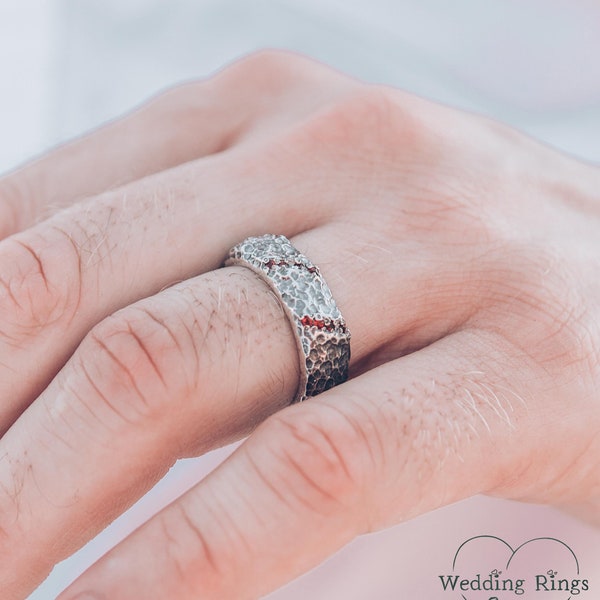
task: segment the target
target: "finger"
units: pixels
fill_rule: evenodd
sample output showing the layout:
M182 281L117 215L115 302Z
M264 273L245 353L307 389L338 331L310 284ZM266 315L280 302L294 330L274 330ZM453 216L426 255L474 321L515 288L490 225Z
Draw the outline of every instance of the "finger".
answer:
M223 599L259 598L320 562L355 536L488 489L511 458L510 446L502 456L496 451L526 423L525 408L507 397L500 408L485 390L494 386L494 377L481 376L481 345L474 343L472 333L461 332L398 360L387 364L305 403L287 408L268 419L221 467L112 550L60 596L58 600L75 600L82 591L98 594L92 598L117 600L134 598Z
M454 252L455 265L428 259L432 250L416 250L409 240L391 248L385 232L366 241L361 215L354 229L347 224L348 214L339 215L338 201L323 202L320 189L315 191L312 180L319 181L318 169L328 168L308 161L291 163L284 155L278 163L270 146L248 143L223 155L187 163L120 189L80 203L27 230L0 242L0 263L5 266L0 277L0 404L0 433L5 430L42 391L66 361L85 334L104 317L126 305L153 294L175 282L218 267L230 246L247 236L267 231L278 232L290 237L328 223L332 241L327 252L318 251L313 260L330 267L334 284L339 282L340 301L354 304L363 301L360 322L383 343L400 339L406 347L418 347L451 329L473 305L461 301L446 309L444 288L458 290L457 279L464 280L461 250ZM382 299L367 291L366 281L381 289ZM353 179L335 193L352 195ZM395 341L388 354L405 349ZM410 325L410 335L397 336ZM424 303L423 289L431 291ZM285 181L286 191L283 195L280 181ZM357 282L362 291L356 295ZM407 290L398 296L397 289Z
M178 457L199 454L240 436L293 397L298 380L297 345L277 300L268 291L268 287L248 269L222 269L182 283L120 311L94 328L62 371L0 441L0 493L0 527L5 530L10 556L4 562L4 589L23 589L58 561L76 549L149 488ZM371 291L388 265L373 266L355 253L356 236L334 225L302 234L293 241L319 264L354 335L363 340L352 352L356 364L372 353L385 338L365 311L373 304ZM401 332L412 324L411 297L421 292L418 285L406 283L407 310L387 319L387 326ZM29 540L22 554L15 552L10 541L14 535ZM356 274L357 280L342 278L337 270Z
M53 565L82 545L150 488L179 457L196 455L240 437L293 396L298 380L298 357L288 320L265 284L247 269L238 267L219 270L178 285L118 313L95 328L63 370L44 393L0 440L0 587L3 599L24 598L47 574ZM16 539L23 540L18 551L14 545Z
M233 136L240 124L215 101L214 86L204 81L179 86L163 93L129 114L79 138L65 144L0 179L0 206L2 213L0 233L3 237L28 227L45 216L79 200L218 150Z
M239 185L243 178L234 156L214 162L189 163L119 192L81 203L36 226L0 242L0 263L4 265L0 281L0 432L6 430L28 404L39 395L93 325L115 310L148 296L173 283L219 266L229 247L259 227L259 222L270 230L282 231L286 210L266 194L260 194L265 214L256 214L246 205L258 191L239 194Z
M90 328L106 315L141 298L146 297L171 284L217 267L230 246L250 234L275 231L290 235L322 223L333 210L333 205L326 206L314 195L308 200L310 164L291 165L284 157L278 165L270 145L249 139L226 153L189 162L107 193L83 201L26 230L0 241L0 262L3 266L0 282L0 434L10 426L26 406L43 390ZM293 192L281 193L281 182L273 173L295 187ZM300 204L310 213L297 218ZM229 75L234 82L241 76L234 72ZM247 75L247 66L240 70Z
M302 90L300 82L310 77L315 80L323 70L330 76L330 69L316 68L314 62L287 54L262 52L238 61L210 79L185 83L163 92L130 113L58 148L20 168L0 178L0 238L24 229L62 208L85 198L189 161L227 149L241 137L269 122L272 114L277 115L277 105L285 99L286 110L293 111L294 103L307 110L321 99L318 93L308 105L305 101L306 92L294 94L294 89ZM270 92L268 107L264 101L265 89Z

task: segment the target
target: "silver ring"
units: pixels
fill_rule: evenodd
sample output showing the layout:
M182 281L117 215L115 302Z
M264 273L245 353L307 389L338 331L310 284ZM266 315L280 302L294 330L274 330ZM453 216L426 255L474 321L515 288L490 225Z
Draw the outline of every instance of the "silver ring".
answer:
M258 237L250 237L231 249L225 262L226 266L239 265L249 268L256 273L268 284L278 297L293 326L300 356L300 382L293 402L303 401L347 380L350 355L350 333L328 287L318 269L309 259L297 250L285 236L268 234Z

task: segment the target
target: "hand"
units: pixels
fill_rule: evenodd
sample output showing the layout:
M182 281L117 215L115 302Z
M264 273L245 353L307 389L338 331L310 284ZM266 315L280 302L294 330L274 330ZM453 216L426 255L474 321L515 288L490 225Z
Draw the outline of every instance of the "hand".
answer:
M222 466L111 551L59 597L68 600L87 590L104 599L257 598L315 565L357 535L382 528L476 493L561 505L597 518L600 513L600 407L598 402L600 330L600 174L596 168L561 155L496 122L446 108L393 89L366 85L302 58L276 51L249 56L207 81L186 84L165 93L133 113L5 177L0 183L3 240L0 244L0 428L6 432L0 441L0 587L6 600L24 598L57 562L75 551L151 487L178 458L196 455L250 433L249 437ZM281 232L320 267L352 332L351 380L313 399L287 407L298 383L298 354L287 318L263 281L243 267L218 268L229 248L248 235Z

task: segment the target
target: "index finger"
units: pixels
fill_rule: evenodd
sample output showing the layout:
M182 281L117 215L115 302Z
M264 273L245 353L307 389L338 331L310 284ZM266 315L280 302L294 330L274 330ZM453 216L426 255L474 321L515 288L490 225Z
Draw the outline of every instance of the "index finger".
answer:
M261 51L239 59L208 79L187 82L166 90L125 115L81 137L59 147L0 178L0 239L28 227L53 213L82 199L126 184L183 163L222 151L236 144L240 138L277 119L279 102L289 113L291 105L296 104L303 113L338 92L343 92L353 85L349 79L314 61L283 51ZM305 82L318 83L322 96L310 85Z
M225 117L223 107L215 101L214 84L206 82L198 82L178 86L161 93L132 112L92 132L59 147L0 178L0 237L4 237L28 227L45 216L79 200L216 151L223 148L223 140L232 138L232 133L240 123Z

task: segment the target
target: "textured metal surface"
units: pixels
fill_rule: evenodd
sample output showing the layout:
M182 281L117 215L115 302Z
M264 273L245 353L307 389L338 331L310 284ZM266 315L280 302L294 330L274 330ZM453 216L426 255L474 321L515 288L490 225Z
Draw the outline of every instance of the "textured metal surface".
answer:
M301 356L301 377L295 401L300 401L320 393L346 380L348 376L348 367L350 356L350 333L328 287L318 269L309 259L298 251L285 236L268 234L260 237L250 237L231 249L225 265L240 265L250 268L264 279L280 298L284 309L290 318L297 335L298 348Z

